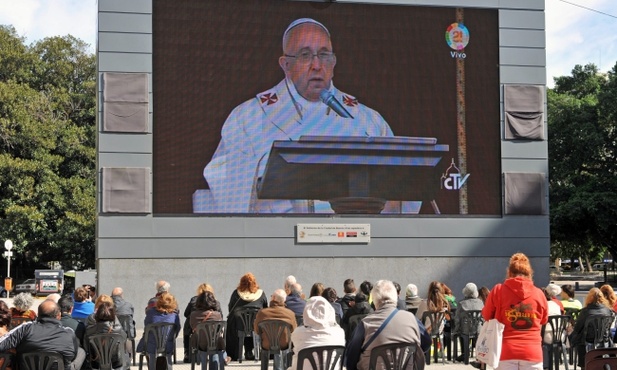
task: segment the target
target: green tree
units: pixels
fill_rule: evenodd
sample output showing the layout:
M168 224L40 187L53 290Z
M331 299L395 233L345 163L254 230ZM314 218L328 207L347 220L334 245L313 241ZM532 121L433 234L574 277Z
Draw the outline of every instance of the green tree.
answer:
M14 240L16 264L24 266L34 266L58 260L65 269L94 267L95 221L95 180L96 176L95 123L96 106L95 101L96 73L94 56L86 52L87 45L71 36L46 38L27 47L11 27L0 26L0 237Z
M607 250L617 257L617 246L615 236L617 213L617 185L615 149L615 134L617 111L617 83L614 69L607 75L599 74L596 65L590 64L583 67L577 64L572 72L572 76L555 78L555 88L548 91L549 170L551 238L554 247L570 256L574 254L589 259L597 258ZM575 245L579 250L572 250Z

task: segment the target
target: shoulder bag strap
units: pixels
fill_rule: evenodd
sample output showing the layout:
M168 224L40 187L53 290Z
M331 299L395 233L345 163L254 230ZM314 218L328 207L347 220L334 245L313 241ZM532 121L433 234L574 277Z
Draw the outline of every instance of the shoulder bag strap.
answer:
M364 345L362 346L361 351L365 351L372 342L380 333L385 327L388 323L398 311L396 307L391 314L384 321L378 329Z

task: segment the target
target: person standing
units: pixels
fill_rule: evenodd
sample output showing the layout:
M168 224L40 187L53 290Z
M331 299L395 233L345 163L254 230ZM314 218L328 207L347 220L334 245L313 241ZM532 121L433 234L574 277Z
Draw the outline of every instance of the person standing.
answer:
M533 270L528 257L522 253L515 253L510 259L505 281L494 286L489 295L482 310L482 314L485 320L496 319L504 325L502 348L498 370L543 370L543 361L541 327L548 322L548 307L546 297L542 290L534 286L533 279ZM478 367L478 363L474 363L474 367Z

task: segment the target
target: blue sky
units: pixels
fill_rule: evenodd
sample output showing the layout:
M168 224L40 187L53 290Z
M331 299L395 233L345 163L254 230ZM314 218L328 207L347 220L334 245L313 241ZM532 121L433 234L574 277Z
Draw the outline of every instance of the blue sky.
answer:
M546 17L547 83L552 88L554 76L569 75L575 65L593 63L605 72L613 68L617 62L617 9L615 0L545 0ZM12 24L20 35L26 37L31 42L50 36L62 36L70 34L81 39L90 44L93 52L95 51L96 36L97 0L0 0L0 24ZM584 8L590 8L610 15L598 13Z

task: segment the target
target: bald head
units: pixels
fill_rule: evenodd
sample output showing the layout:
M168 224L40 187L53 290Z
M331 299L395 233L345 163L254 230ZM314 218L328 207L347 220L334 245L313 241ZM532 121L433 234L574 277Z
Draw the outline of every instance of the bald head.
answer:
M57 303L51 300L45 300L39 305L38 310L38 318L52 318L59 319L61 315L59 307Z
M115 287L112 291L112 296L118 296L122 297L123 293L123 289L120 287Z
M46 299L47 300L51 300L57 303L61 297L61 295L57 293L53 293L49 295L48 295Z

